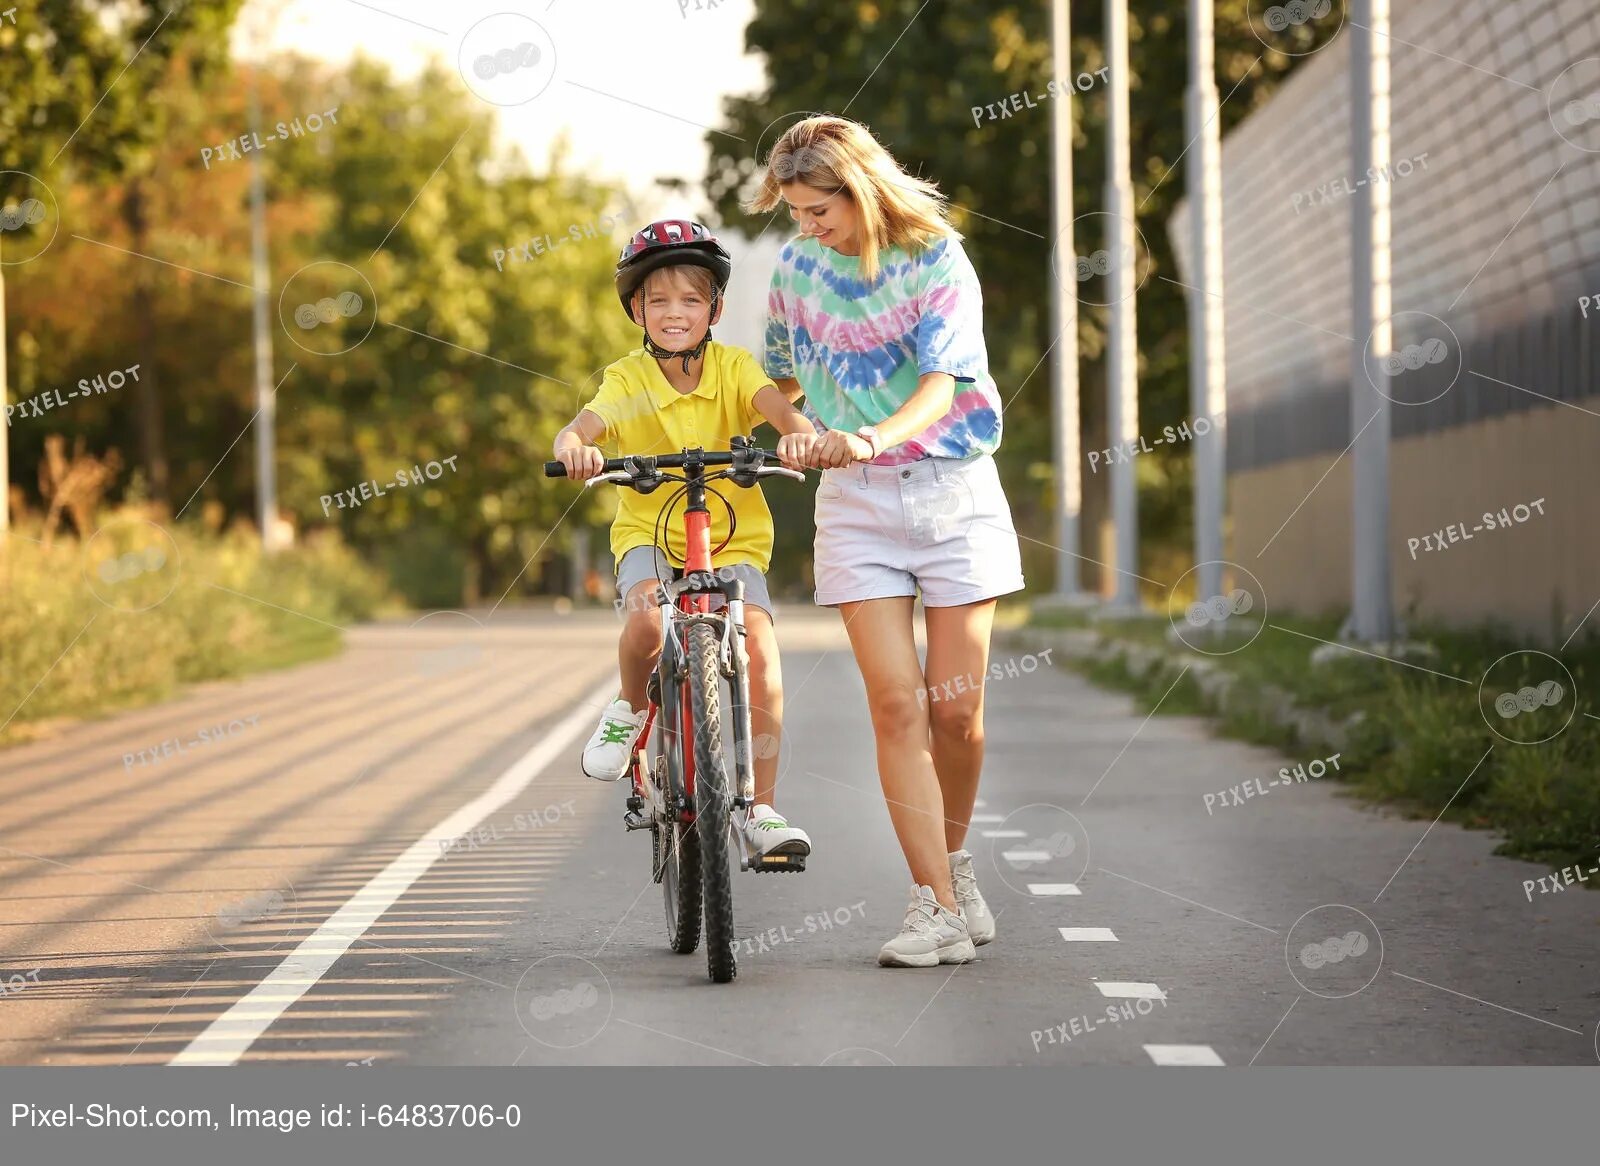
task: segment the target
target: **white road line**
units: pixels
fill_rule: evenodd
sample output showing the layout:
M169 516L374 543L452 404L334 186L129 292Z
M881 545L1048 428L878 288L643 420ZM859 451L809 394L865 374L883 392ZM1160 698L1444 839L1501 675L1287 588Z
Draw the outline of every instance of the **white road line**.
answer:
M982 837L991 839L1012 838L1020 838L1026 836L1026 832L1022 830L984 830L980 832Z
M1103 996L1114 998L1151 999L1166 1000L1165 994L1156 984L1141 982L1108 982L1096 981L1096 986Z
M1015 865L1026 865L1036 863L1048 862L1053 856L1050 852L1043 850L1012 850L1003 852L1003 858Z
M1111 929L1103 927L1060 927L1059 931L1063 940L1070 942L1119 942Z
M971 824L989 824L1004 822L1004 816L997 814L992 814L986 813L980 814L976 813L971 816L970 821Z
M1073 896L1080 895L1082 891L1073 883L1029 883L1028 888L1029 893L1036 896Z
M1141 1046L1157 1066L1224 1066L1224 1062L1216 1052L1208 1045L1165 1045L1148 1044Z
M361 935L445 854L439 843L459 837L519 795L589 727L595 714L616 691L617 679L612 675L600 688L576 702L574 708L479 796L450 814L362 887L258 985L215 1020L170 1061L171 1065L233 1065L283 1013L308 992Z

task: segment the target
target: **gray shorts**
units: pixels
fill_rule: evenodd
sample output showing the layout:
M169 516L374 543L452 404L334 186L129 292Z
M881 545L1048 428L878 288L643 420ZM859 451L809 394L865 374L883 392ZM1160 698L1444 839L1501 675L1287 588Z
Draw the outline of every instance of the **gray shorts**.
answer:
M675 577L665 555L657 548L640 546L626 551L618 566L616 611L621 615L631 591L641 583ZM745 603L762 609L771 618L773 610L765 575L749 563L726 564L715 569L715 574L724 581L738 580L743 583ZM660 597L652 591L648 596L652 606L660 604ZM713 596L711 602L714 609L722 604L721 596Z

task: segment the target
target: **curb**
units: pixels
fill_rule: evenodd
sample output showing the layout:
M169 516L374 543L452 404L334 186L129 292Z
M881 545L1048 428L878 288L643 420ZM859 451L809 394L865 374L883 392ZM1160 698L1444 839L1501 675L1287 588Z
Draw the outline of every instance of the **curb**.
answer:
M1297 707L1291 693L1272 685L1247 685L1212 659L1118 640L1091 629L1049 629L1024 627L996 632L996 642L1013 648L1053 648L1065 659L1100 664L1120 664L1133 674L1149 679L1176 680L1186 664L1199 690L1207 713L1216 717L1232 713L1250 712L1293 734L1299 744L1344 751L1352 747L1354 735L1365 718L1361 711L1344 720L1337 720L1318 709Z

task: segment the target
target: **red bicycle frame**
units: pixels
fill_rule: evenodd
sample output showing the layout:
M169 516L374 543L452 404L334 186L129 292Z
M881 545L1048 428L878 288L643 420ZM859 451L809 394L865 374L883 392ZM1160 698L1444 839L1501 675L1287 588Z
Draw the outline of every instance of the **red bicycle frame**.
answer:
M712 568L710 544L710 511L701 504L688 506L684 515L685 540L685 573L710 572ZM683 767L684 805L684 822L694 821L695 793L695 761L693 747L679 749ZM679 698L680 741L690 743L695 740L689 684L686 678L681 684ZM686 613L709 613L710 597L704 594L684 594L677 598L678 609ZM640 761L641 753L635 752L631 774L634 795L644 799L647 792L644 786L645 768ZM651 700L646 721L639 738L641 744L649 740L660 705Z

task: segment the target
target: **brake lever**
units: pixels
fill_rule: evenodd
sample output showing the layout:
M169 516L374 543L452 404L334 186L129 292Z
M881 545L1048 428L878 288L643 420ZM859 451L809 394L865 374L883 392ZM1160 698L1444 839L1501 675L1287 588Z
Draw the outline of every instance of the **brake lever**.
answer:
M724 472L728 480L742 488L753 487L762 470L765 459L765 452L752 446L743 438L736 438L730 443L735 454L736 464Z

